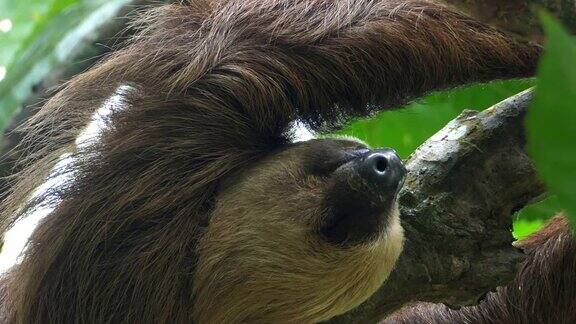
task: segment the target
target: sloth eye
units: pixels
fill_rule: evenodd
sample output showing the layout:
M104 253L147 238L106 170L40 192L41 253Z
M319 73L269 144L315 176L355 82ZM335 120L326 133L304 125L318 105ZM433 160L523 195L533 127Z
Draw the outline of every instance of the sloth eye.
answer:
M321 152L321 151L306 159L304 165L306 173L318 176L329 176L339 167L365 154L369 150L363 147L345 150L333 150L329 152Z

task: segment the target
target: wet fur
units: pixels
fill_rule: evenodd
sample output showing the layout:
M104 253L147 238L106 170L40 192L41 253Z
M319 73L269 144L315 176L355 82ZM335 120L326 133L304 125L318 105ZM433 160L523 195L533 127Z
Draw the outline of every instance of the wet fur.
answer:
M297 119L316 130L334 129L352 117L369 115L376 110L395 108L430 91L494 79L533 76L541 48L520 42L459 13L431 1L305 0L240 0L220 1L198 0L146 10L134 24L140 32L123 48L63 86L27 124L20 150L22 172L16 176L10 193L2 200L2 232L39 205L52 204L58 207L37 227L26 249L24 260L4 278L2 315L7 323L79 322L118 323L253 321L315 322L329 318L356 306L376 290L393 266L401 245L401 230L392 222L377 240L348 250L314 243L314 237L302 229L320 216L317 194L326 182L290 165L301 165L301 155L291 145L290 124ZM109 116L100 140L84 147L73 143L98 108L122 87L123 107ZM73 174L74 180L25 203L64 153L70 153L76 162L51 174ZM277 177L246 175L264 170L272 158ZM296 180L281 188L270 182L291 177ZM315 298L301 302L302 293L316 291ZM309 150L316 153L325 143L317 140ZM273 160L284 153L290 157Z

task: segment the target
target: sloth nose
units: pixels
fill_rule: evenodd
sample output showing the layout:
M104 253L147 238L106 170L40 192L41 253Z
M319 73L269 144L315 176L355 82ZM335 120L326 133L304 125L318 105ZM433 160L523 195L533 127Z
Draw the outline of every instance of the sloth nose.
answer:
M407 172L401 160L393 149L383 148L384 149L370 150L363 154L359 166L359 172L362 177L372 183L389 188L400 188Z

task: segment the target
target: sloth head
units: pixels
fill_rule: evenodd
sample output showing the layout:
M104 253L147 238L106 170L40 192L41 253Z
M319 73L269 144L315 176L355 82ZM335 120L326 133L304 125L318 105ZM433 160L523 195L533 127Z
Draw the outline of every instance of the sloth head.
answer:
M223 184L206 233L200 240L198 263L194 279L195 304L194 315L197 322L284 322L288 319L299 322L322 321L353 308L369 297L389 275L402 249L403 233L399 220L396 198L407 170L392 149L370 149L356 141L323 139L293 144L265 158L250 168L231 177Z

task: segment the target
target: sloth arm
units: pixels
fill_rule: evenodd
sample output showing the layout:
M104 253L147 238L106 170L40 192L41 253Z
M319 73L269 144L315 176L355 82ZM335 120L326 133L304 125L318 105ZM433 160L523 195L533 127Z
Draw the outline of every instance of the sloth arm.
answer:
M190 21L191 8L176 5L162 8L143 18L141 24L147 27L126 52L128 61L137 63L120 69L117 64L111 68L128 81L135 82L146 90L153 89L160 95L195 99L187 104L204 109L216 109L223 113L230 111L240 116L257 138L275 138L282 135L290 121L299 119L315 128L336 126L350 117L367 115L376 110L397 107L428 92L480 81L531 76L534 72L540 52L539 47L521 43L451 9L429 1L366 1L356 0L334 1L241 1L214 2L197 29L173 21ZM228 124L222 119L223 128Z
M197 174L200 179L189 179L193 189L207 192L205 188L232 169L240 167L288 142L287 133L292 121L299 120L315 129L330 130L352 117L366 116L377 110L392 109L432 91L482 81L530 76L534 74L541 51L539 46L520 42L454 10L431 1L413 0L308 0L298 1L276 0L237 0L223 1L197 0L182 4L165 5L144 13L133 23L138 32L124 48L106 58L92 69L68 82L27 124L27 133L21 145L23 169L20 185L15 186L13 198L6 201L4 229L14 222L20 201L42 182L51 168L74 142L95 111L122 85L130 85L132 90L122 94L128 108L110 118L114 127L103 136L102 145L118 164L129 165L134 174L127 172L117 175L131 179L146 173L151 164L142 163L136 166L129 160L138 155L143 161L154 161L154 169L164 165L172 167L168 173ZM181 170L172 162L186 158Z
M142 15L135 25L139 32L125 48L110 56L95 68L73 80L43 108L42 112L31 122L39 124L34 130L45 128L41 121L50 115L50 121L59 120L64 131L83 119L88 119L98 102L103 102L118 86L129 84L139 89L135 95L146 99L133 99L133 115L144 114L151 109L146 106L154 104L157 111L164 114L173 106L187 107L191 117L189 123L199 122L219 143L213 151L221 151L222 144L232 150L249 145L269 144L282 137L291 122L298 119L315 128L332 128L352 117L365 116L375 111L397 107L428 92L476 82L530 76L534 73L540 53L540 47L517 41L448 7L430 1L412 0L344 0L338 1L232 0L228 1L190 1L188 5L177 4L159 7ZM57 138L72 141L78 130L72 126L76 132ZM243 141L236 140L238 133ZM208 117L214 122L204 122Z

